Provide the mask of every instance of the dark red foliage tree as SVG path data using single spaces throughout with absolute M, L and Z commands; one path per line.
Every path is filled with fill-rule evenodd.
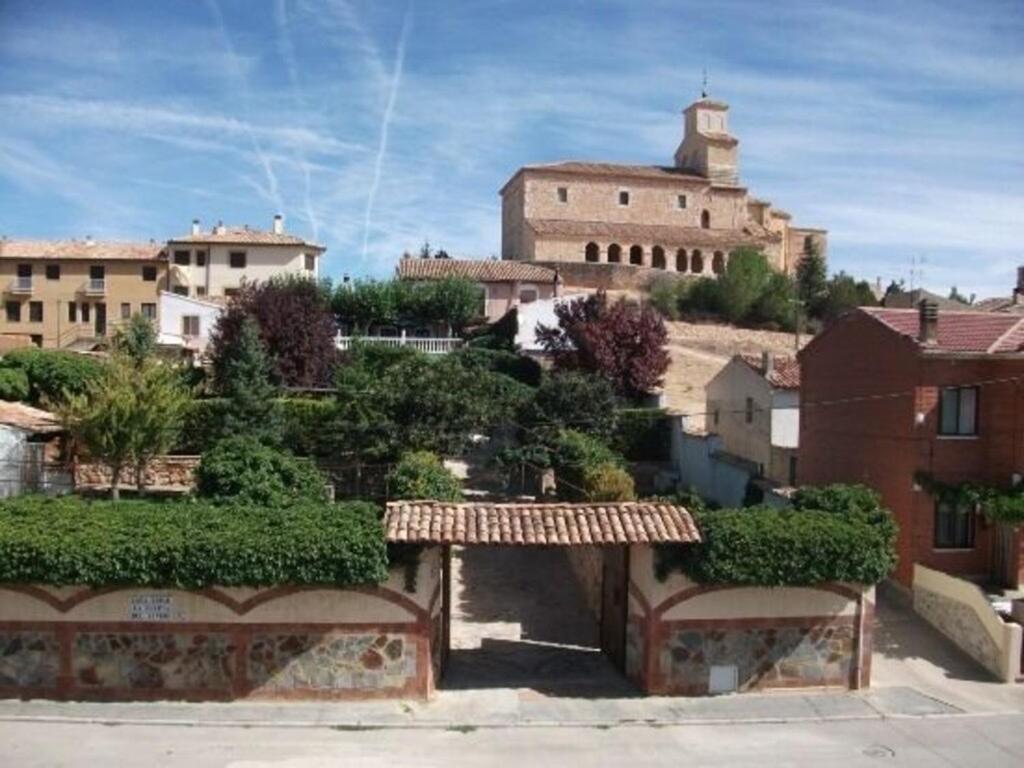
M 337 357 L 335 342 L 336 326 L 330 303 L 330 292 L 313 280 L 286 275 L 264 282 L 243 284 L 220 317 L 211 335 L 210 348 L 215 384 L 221 381 L 221 362 L 229 358 L 238 341 L 244 319 L 249 316 L 255 319 L 259 327 L 261 339 L 271 360 L 274 379 L 283 387 L 314 387 L 330 385 Z
M 652 307 L 639 305 L 622 299 L 610 304 L 603 291 L 556 306 L 555 312 L 558 320 L 558 328 L 538 326 L 537 336 L 543 347 L 552 356 L 556 368 L 566 370 L 582 370 L 602 376 L 610 382 L 618 394 L 631 399 L 650 393 L 660 386 L 670 361 L 666 346 L 668 336 L 662 317 Z

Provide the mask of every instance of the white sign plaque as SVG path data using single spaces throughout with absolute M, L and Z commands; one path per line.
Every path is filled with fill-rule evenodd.
M 149 594 L 151 595 L 137 595 L 132 598 L 129 605 L 129 619 L 136 621 L 170 621 L 180 617 L 175 616 L 173 598 L 169 595 Z

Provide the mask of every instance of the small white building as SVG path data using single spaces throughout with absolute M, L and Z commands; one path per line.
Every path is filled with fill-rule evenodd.
M 224 308 L 222 303 L 198 299 L 164 291 L 161 291 L 159 297 L 159 326 L 158 345 L 177 348 L 200 356 L 205 352 L 212 331 Z
M 169 290 L 176 294 L 200 299 L 229 297 L 238 290 L 243 281 L 254 282 L 267 280 L 277 275 L 290 274 L 314 278 L 319 278 L 319 260 L 326 248 L 285 231 L 283 217 L 276 215 L 270 232 L 247 227 L 228 227 L 220 223 L 204 233 L 198 220 L 194 220 L 189 235 L 169 239 L 167 246 L 169 265 Z
M 65 432 L 64 428 L 51 413 L 17 402 L 0 401 L 0 499 L 25 493 L 38 493 L 55 494 L 71 492 L 72 487 L 71 472 L 61 460 L 61 446 Z
M 795 358 L 778 356 L 766 351 L 761 356 L 736 354 L 706 386 L 706 430 L 721 437 L 723 451 L 755 464 L 761 475 L 780 485 L 795 485 L 799 439 L 800 390 L 800 367 Z

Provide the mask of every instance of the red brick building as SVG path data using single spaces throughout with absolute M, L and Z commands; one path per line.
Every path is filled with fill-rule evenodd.
M 970 312 L 941 312 L 931 304 L 927 310 L 861 309 L 847 314 L 810 342 L 799 354 L 802 376 L 798 482 L 802 484 L 863 483 L 878 490 L 900 525 L 898 581 L 911 585 L 914 561 L 956 575 L 987 578 L 1017 586 L 1024 576 L 1024 556 L 1020 531 L 1007 534 L 974 510 L 938 501 L 927 489 L 922 477 L 944 484 L 969 482 L 1005 488 L 1018 481 L 1024 470 L 1024 316 Z

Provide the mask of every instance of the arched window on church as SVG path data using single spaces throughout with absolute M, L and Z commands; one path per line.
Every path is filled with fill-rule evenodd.
M 664 249 L 660 246 L 655 245 L 652 250 L 652 267 L 659 269 L 666 269 L 666 258 Z
M 589 242 L 585 248 L 585 262 L 599 262 L 599 246 L 594 242 Z
M 713 256 L 712 265 L 712 270 L 714 274 L 719 275 L 723 274 L 725 270 L 725 259 L 722 251 L 716 251 Z
M 614 243 L 608 246 L 608 263 L 621 263 L 621 245 Z
M 687 255 L 685 249 L 679 248 L 676 253 L 676 272 L 687 272 Z
M 709 229 L 711 221 L 710 212 L 706 209 L 701 212 L 701 227 L 705 229 Z
M 691 272 L 698 274 L 703 273 L 703 257 L 700 250 L 694 250 L 691 256 Z
M 629 256 L 630 265 L 643 265 L 643 250 L 641 246 L 637 245 L 633 245 L 630 249 Z

